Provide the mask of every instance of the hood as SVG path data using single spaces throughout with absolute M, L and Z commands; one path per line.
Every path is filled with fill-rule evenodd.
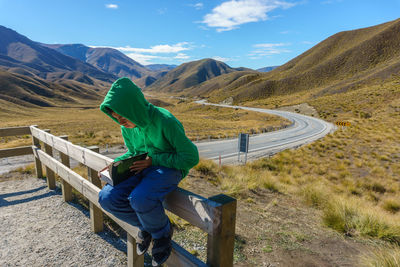
M 116 113 L 132 122 L 140 128 L 145 128 L 151 121 L 152 113 L 153 111 L 152 104 L 145 99 L 141 89 L 128 78 L 124 77 L 119 79 L 113 83 L 111 87 L 100 106 L 100 110 L 105 113 L 118 123 L 118 122 L 106 109 L 106 107 L 110 108 Z

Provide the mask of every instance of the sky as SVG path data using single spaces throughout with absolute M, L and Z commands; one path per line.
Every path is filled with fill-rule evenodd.
M 51 44 L 59 43 L 63 44 L 80 43 L 88 46 L 116 48 L 141 64 L 179 64 L 205 58 L 213 58 L 224 62 L 233 67 L 245 67 L 256 69 L 268 66 L 282 65 L 337 32 L 367 27 L 394 20 L 400 17 L 400 0 L 231 0 L 227 1 L 195 0 L 178 1 L 172 0 L 109 0 L 0 0 L 0 25 L 10 28 L 35 41 Z

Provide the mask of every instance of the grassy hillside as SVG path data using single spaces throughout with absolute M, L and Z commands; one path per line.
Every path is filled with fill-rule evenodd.
M 12 103 L 21 106 L 20 110 L 16 109 L 15 112 L 19 112 L 24 109 L 22 107 L 29 107 L 40 106 L 45 107 L 54 106 L 77 105 L 83 104 L 101 97 L 101 89 L 106 89 L 100 84 L 94 83 L 93 86 L 75 81 L 61 79 L 57 82 L 52 82 L 46 81 L 37 77 L 31 77 L 15 73 L 6 72 L 0 69 L 0 99 L 1 99 L 10 103 L 5 104 L 1 109 L 5 111 L 10 110 L 11 106 L 7 107 Z M 76 73 L 79 81 L 79 75 L 82 79 L 86 78 L 80 73 Z
M 195 168 L 211 176 L 210 179 L 219 185 L 225 192 L 242 199 L 248 198 L 254 191 L 265 189 L 297 197 L 309 205 L 321 211 L 322 220 L 325 225 L 338 231 L 346 236 L 363 240 L 369 244 L 381 248 L 375 253 L 365 252 L 360 261 L 371 266 L 397 266 L 388 264 L 400 259 L 399 249 L 400 241 L 400 188 L 399 183 L 400 169 L 400 78 L 394 78 L 379 85 L 362 87 L 356 90 L 316 98 L 308 102 L 318 111 L 320 116 L 333 123 L 338 120 L 351 121 L 351 126 L 328 135 L 324 138 L 295 150 L 293 149 L 282 152 L 272 157 L 261 159 L 245 166 L 225 166 L 219 169 L 215 164 L 205 161 Z M 290 105 L 307 98 L 298 93 L 287 98 L 283 96 L 275 97 L 263 101 L 271 106 L 275 103 Z M 260 101 L 249 103 L 258 106 L 265 106 Z
M 279 95 L 286 95 L 317 88 L 313 97 L 354 90 L 365 85 L 379 84 L 382 80 L 390 79 L 392 75 L 399 75 L 400 69 L 400 34 L 400 19 L 368 28 L 337 33 L 285 64 L 270 72 L 261 74 L 245 74 L 232 82 L 226 83 L 223 79 L 232 80 L 232 74 L 223 75 L 192 89 L 191 95 L 195 95 L 198 92 L 205 92 L 214 101 L 220 101 L 232 96 L 236 102 L 245 101 Z M 217 85 L 212 87 L 210 83 Z
M 194 61 L 187 63 L 181 65 L 170 71 L 165 75 L 146 88 L 147 91 L 155 91 L 168 92 L 179 93 L 186 89 L 190 87 L 195 86 L 208 80 L 226 73 L 236 72 L 237 70 L 228 66 L 225 63 L 211 59 L 204 59 L 202 60 Z

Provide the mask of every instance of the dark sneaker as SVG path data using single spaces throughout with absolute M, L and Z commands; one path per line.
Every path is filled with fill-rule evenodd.
M 171 224 L 171 229 L 169 235 L 165 237 L 158 239 L 154 239 L 153 241 L 152 254 L 152 266 L 158 266 L 164 263 L 169 257 L 171 253 L 172 249 L 172 245 L 171 238 L 172 240 L 173 230 L 172 226 Z
M 139 231 L 138 235 L 138 239 L 136 241 L 136 250 L 138 255 L 141 255 L 145 253 L 149 247 L 152 239 L 151 234 L 145 231 Z

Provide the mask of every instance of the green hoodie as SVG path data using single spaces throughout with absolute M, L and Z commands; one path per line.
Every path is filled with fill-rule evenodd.
M 104 100 L 99 109 L 108 115 L 118 123 L 116 119 L 108 113 L 106 107 L 135 124 L 138 127 L 132 128 L 127 128 L 121 125 L 121 130 L 128 152 L 113 161 L 121 160 L 134 155 L 147 152 L 152 159 L 152 165 L 157 166 L 163 166 L 176 169 L 181 170 L 183 178 L 187 175 L 190 168 L 194 167 L 199 161 L 199 156 L 197 148 L 187 137 L 181 124 L 168 110 L 153 105 L 146 100 L 140 89 L 129 78 L 121 78 L 113 83 Z

